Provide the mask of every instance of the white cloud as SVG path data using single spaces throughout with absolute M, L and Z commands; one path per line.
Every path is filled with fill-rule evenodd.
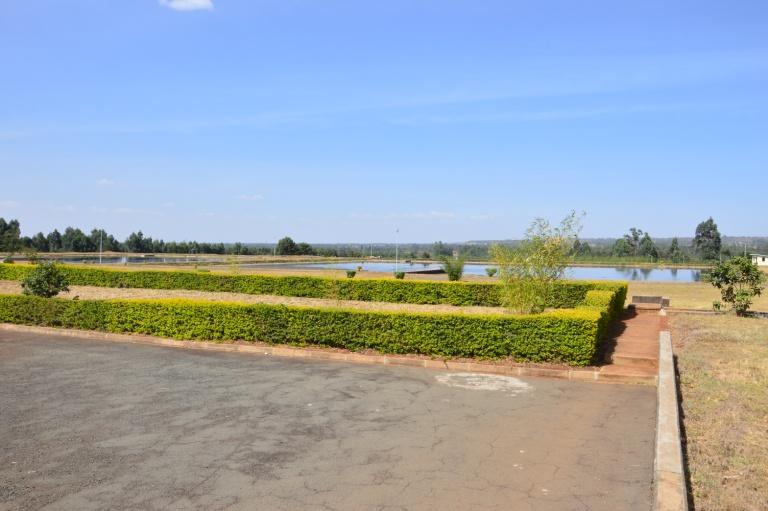
M 260 194 L 244 194 L 237 197 L 241 200 L 254 202 L 255 201 L 259 201 L 263 199 L 263 196 Z
M 0 201 L 0 207 L 9 209 L 14 208 L 18 206 L 18 202 L 10 200 L 4 200 Z
M 214 8 L 212 0 L 159 0 L 160 4 L 169 8 L 179 11 L 206 10 L 211 10 Z
M 110 179 L 106 178 L 102 178 L 98 180 L 97 183 L 100 186 L 110 186 L 114 184 L 114 183 L 115 182 Z
M 369 219 L 392 220 L 437 219 L 454 219 L 458 217 L 455 213 L 444 211 L 430 210 L 430 211 L 406 213 L 368 214 L 370 213 L 352 213 L 349 217 L 353 219 Z

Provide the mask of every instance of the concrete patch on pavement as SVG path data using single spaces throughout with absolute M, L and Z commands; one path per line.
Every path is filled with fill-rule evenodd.
M 448 386 L 474 390 L 494 391 L 498 391 L 510 393 L 514 395 L 530 391 L 534 387 L 523 381 L 512 377 L 472 373 L 448 373 L 435 376 L 437 381 Z

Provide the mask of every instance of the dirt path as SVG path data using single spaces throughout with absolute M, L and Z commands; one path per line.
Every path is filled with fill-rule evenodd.
M 462 307 L 447 305 L 426 305 L 372 302 L 308 298 L 268 295 L 254 295 L 237 293 L 193 291 L 189 290 L 163 290 L 126 288 L 128 289 L 85 286 L 70 286 L 70 292 L 61 294 L 61 298 L 72 298 L 77 296 L 81 299 L 148 299 L 179 298 L 217 302 L 234 302 L 256 304 L 278 304 L 311 307 L 328 307 L 366 310 L 471 314 L 506 314 L 505 309 L 497 307 L 466 306 Z M 0 294 L 21 294 L 21 283 L 14 281 L 0 281 Z

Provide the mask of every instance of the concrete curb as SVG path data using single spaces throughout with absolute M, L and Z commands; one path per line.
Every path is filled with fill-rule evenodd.
M 601 367 L 572 368 L 566 367 L 544 367 L 521 364 L 498 364 L 411 357 L 399 355 L 389 355 L 349 352 L 349 351 L 274 345 L 256 342 L 241 343 L 176 340 L 145 335 L 129 334 L 118 334 L 95 331 L 22 325 L 0 323 L 0 330 L 69 336 L 89 339 L 154 345 L 179 348 L 248 353 L 258 355 L 338 361 L 380 365 L 408 366 L 454 372 L 468 372 L 514 376 L 546 377 L 560 379 L 605 383 L 655 385 L 657 379 L 634 374 L 630 371 L 624 374 L 613 371 L 609 374 L 601 374 Z
M 653 511 L 688 511 L 688 504 L 686 482 L 683 463 L 678 406 L 678 398 L 674 362 L 670 331 L 661 331 L 660 338 L 657 422 L 654 472 L 655 494 Z

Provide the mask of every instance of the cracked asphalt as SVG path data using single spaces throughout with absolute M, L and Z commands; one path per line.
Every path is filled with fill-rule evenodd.
M 655 388 L 527 378 L 507 384 L 496 379 L 486 386 L 481 376 L 456 377 L 417 368 L 371 366 L 189 350 L 13 332 L 0 332 L 0 509 L 78 509 L 409 510 L 649 510 L 651 506 L 655 404 Z

